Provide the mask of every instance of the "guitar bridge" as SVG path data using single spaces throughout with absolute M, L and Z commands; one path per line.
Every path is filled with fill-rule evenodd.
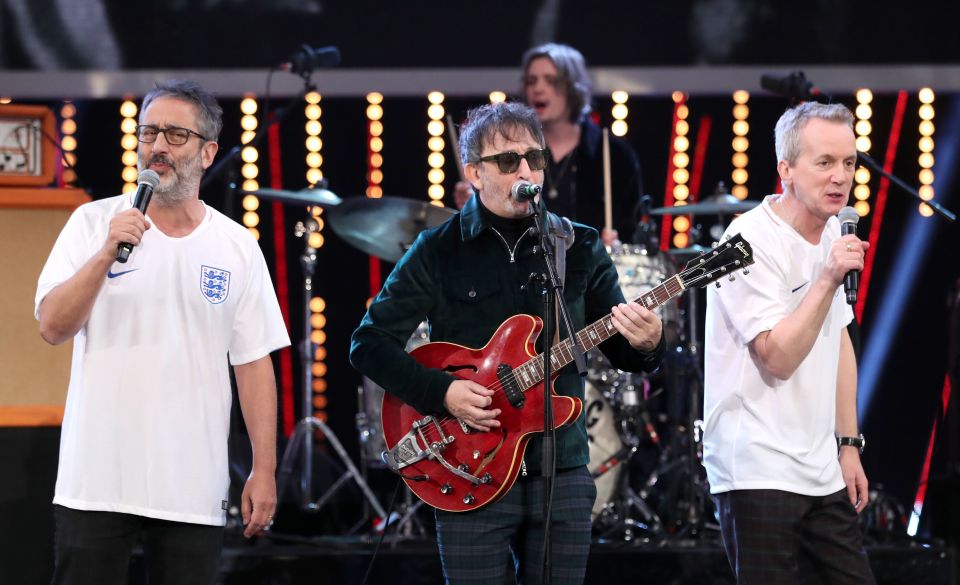
M 434 459 L 446 469 L 455 475 L 475 485 L 485 483 L 484 478 L 479 478 L 453 465 L 444 458 L 442 454 L 446 447 L 454 442 L 455 437 L 445 433 L 440 423 L 433 416 L 428 416 L 413 423 L 410 431 L 401 438 L 394 447 L 383 453 L 383 459 L 390 469 L 398 473 L 404 468 L 426 459 Z M 430 427 L 442 438 L 437 441 L 432 441 L 427 438 L 425 432 Z

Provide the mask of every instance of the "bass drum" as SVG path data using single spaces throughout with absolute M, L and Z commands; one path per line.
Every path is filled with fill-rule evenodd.
M 382 429 L 381 408 L 385 390 L 367 377 L 363 377 L 361 385 L 358 389 L 358 403 L 357 426 L 361 451 L 361 457 L 366 466 L 381 468 L 385 466 L 381 458 L 382 452 L 386 450 Z M 423 321 L 418 327 L 408 341 L 405 347 L 407 353 L 429 342 L 429 325 L 427 321 Z
M 585 389 L 585 425 L 588 438 L 590 460 L 587 467 L 596 482 L 597 494 L 591 516 L 592 520 L 596 520 L 607 507 L 611 506 L 617 491 L 626 453 L 625 446 L 618 433 L 615 412 L 607 398 L 588 380 Z

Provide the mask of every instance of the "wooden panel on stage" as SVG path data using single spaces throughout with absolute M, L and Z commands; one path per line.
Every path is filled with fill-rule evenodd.
M 72 341 L 53 347 L 41 339 L 33 312 L 38 277 L 57 237 L 73 209 L 90 199 L 83 191 L 76 189 L 20 189 L 0 189 L 0 272 L 3 276 L 3 284 L 0 288 L 0 392 L 0 426 L 57 426 L 62 422 L 63 408 L 69 376 Z

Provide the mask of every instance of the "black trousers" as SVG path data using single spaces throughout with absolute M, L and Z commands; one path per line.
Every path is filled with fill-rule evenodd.
M 122 585 L 127 583 L 132 549 L 138 538 L 142 540 L 148 574 L 148 582 L 152 585 L 211 585 L 216 582 L 223 537 L 223 527 L 174 522 L 121 513 L 82 511 L 55 505 L 54 512 L 56 525 L 55 544 L 55 569 L 53 581 L 54 585 Z
M 873 585 L 875 581 L 864 550 L 856 512 L 844 490 L 825 496 L 809 496 L 776 490 L 737 490 L 714 495 L 725 550 L 739 585 L 797 585 L 817 584 L 840 585 Z

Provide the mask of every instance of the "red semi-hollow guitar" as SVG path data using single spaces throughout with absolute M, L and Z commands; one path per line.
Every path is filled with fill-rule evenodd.
M 486 432 L 477 431 L 454 417 L 425 416 L 387 392 L 382 405 L 383 435 L 388 448 L 383 457 L 392 470 L 402 475 L 409 488 L 422 500 L 435 508 L 455 512 L 475 510 L 502 497 L 516 481 L 526 446 L 533 433 L 543 432 L 543 356 L 535 354 L 535 342 L 543 327 L 540 317 L 517 315 L 506 320 L 483 348 L 475 349 L 444 342 L 427 343 L 410 353 L 423 366 L 438 369 L 496 390 L 490 409 L 500 408 L 500 427 Z M 690 288 L 702 287 L 753 263 L 751 246 L 739 234 L 714 249 L 690 261 L 683 270 L 634 300 L 649 309 L 656 308 Z M 577 332 L 577 338 L 586 352 L 616 334 L 610 314 Z M 555 425 L 560 427 L 574 422 L 583 410 L 578 398 L 556 395 L 550 381 Z M 565 339 L 551 350 L 552 379 L 573 359 L 571 340 Z

